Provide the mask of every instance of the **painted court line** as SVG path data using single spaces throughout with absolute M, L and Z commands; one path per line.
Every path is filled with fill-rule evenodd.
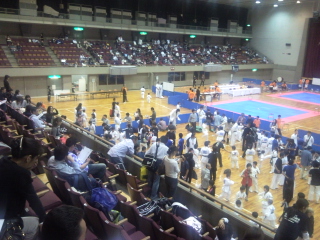
M 303 103 L 318 105 L 320 106 L 320 103 L 318 103 L 307 101 L 296 99 L 291 98 L 287 97 L 282 97 L 288 95 L 297 94 L 306 93 L 316 95 L 319 97 L 320 95 L 316 93 L 306 92 L 300 91 L 295 92 L 281 93 L 268 95 L 266 96 L 278 98 L 289 100 L 290 100 Z

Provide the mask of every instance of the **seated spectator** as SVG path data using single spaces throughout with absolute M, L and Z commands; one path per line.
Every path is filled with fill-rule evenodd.
M 164 122 L 163 118 L 160 118 L 160 120 L 157 125 L 158 129 L 161 131 L 166 131 L 167 129 L 167 125 L 165 121 Z
M 39 115 L 38 111 L 40 111 L 37 108 L 33 107 L 31 109 L 31 114 L 30 118 L 34 123 L 34 127 L 39 129 L 47 131 L 51 131 L 51 128 L 46 126 L 45 122 L 43 122 L 43 121 L 39 119 L 41 114 Z
M 16 110 L 20 110 L 20 108 L 25 108 L 26 106 L 26 101 L 22 99 L 24 98 L 20 97 L 22 96 L 18 96 L 15 101 L 14 100 L 11 104 L 11 107 Z
M 46 122 L 48 123 L 52 123 L 53 117 L 59 114 L 58 110 L 57 109 L 52 107 L 53 106 L 49 106 L 47 109 L 46 118 Z
M 69 149 L 69 151 L 68 156 L 72 158 L 79 166 L 82 171 L 92 175 L 94 178 L 98 178 L 102 180 L 103 180 L 105 175 L 106 169 L 106 165 L 102 163 L 94 163 L 92 159 L 89 157 L 86 159 L 79 159 L 77 155 L 81 152 L 76 148 L 77 139 L 73 137 L 66 139 L 66 145 Z
M 146 150 L 146 147 L 144 146 L 143 145 L 141 151 L 137 153 L 137 156 L 143 159 L 144 159 L 145 154 Z
M 30 95 L 26 95 L 25 97 L 26 105 L 31 105 L 31 99 Z
M 245 233 L 244 238 L 243 236 L 242 240 L 263 240 L 264 238 L 264 233 L 261 228 L 252 226 L 253 227 L 248 228 Z
M 52 134 L 55 138 L 59 139 L 62 134 L 60 131 L 60 127 L 62 123 L 62 119 L 61 117 L 58 117 L 54 118 L 52 127 L 51 132 L 51 136 Z
M 84 240 L 86 236 L 86 224 L 83 218 L 84 214 L 82 209 L 72 206 L 65 205 L 56 208 L 52 210 L 48 213 L 44 222 L 41 228 L 41 239 L 46 240 L 55 240 L 59 239 L 68 240 Z
M 25 112 L 23 112 L 24 115 L 28 117 L 29 117 L 33 114 L 32 113 L 31 111 L 33 107 L 31 105 L 27 105 L 25 109 Z
M 37 234 L 38 224 L 44 220 L 46 214 L 32 184 L 33 180 L 32 181 L 30 170 L 37 166 L 39 157 L 43 154 L 43 149 L 38 141 L 33 139 L 23 137 L 12 141 L 11 150 L 12 157 L 3 157 L 0 161 L 0 210 L 1 208 L 0 218 L 3 219 L 17 218 L 22 217 L 24 226 L 23 230 L 26 235 L 26 239 L 36 239 Z M 26 201 L 28 201 L 31 208 L 34 210 L 38 217 L 26 217 L 25 206 Z

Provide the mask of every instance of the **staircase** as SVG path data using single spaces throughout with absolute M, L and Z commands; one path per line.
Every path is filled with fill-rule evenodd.
M 10 63 L 12 67 L 18 67 L 18 63 L 14 55 L 13 55 L 8 47 L 9 46 L 1 46 L 3 50 L 6 55 L 6 56 Z
M 54 62 L 56 66 L 62 66 L 60 61 L 55 54 L 51 49 L 51 48 L 46 46 L 45 49 L 48 53 L 50 57 L 51 57 Z

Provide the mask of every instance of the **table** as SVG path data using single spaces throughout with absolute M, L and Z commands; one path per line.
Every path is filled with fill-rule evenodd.
M 212 101 L 216 96 L 219 101 L 222 94 L 221 92 L 216 92 L 212 91 L 214 92 L 209 92 L 201 93 L 200 95 L 204 97 L 205 101 L 209 102 L 213 102 Z
M 231 90 L 229 94 L 230 94 L 234 97 L 238 96 L 242 96 L 254 94 L 260 94 L 261 92 L 261 88 L 248 88 L 244 89 L 241 89 Z
M 117 94 L 121 95 L 122 91 L 120 90 L 110 90 L 108 91 L 102 91 L 90 92 L 86 92 L 68 93 L 63 93 L 56 95 L 57 99 L 57 101 L 59 101 L 63 98 L 70 98 L 71 101 L 73 97 L 74 102 L 75 101 L 79 99 L 77 98 L 80 97 L 89 96 L 89 98 L 94 99 L 95 96 L 98 95 L 105 95 L 106 98 L 108 98 L 112 95 L 110 94 Z
M 219 85 L 220 90 L 221 88 L 222 93 L 227 93 L 229 94 L 231 90 L 238 89 L 240 89 L 240 85 Z M 215 86 L 210 86 L 210 88 L 211 90 L 215 88 Z

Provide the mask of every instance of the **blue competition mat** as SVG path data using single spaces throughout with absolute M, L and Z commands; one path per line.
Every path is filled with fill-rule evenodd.
M 302 101 L 313 103 L 320 104 L 320 96 L 319 94 L 305 93 L 295 93 L 291 94 L 279 95 L 279 97 Z

